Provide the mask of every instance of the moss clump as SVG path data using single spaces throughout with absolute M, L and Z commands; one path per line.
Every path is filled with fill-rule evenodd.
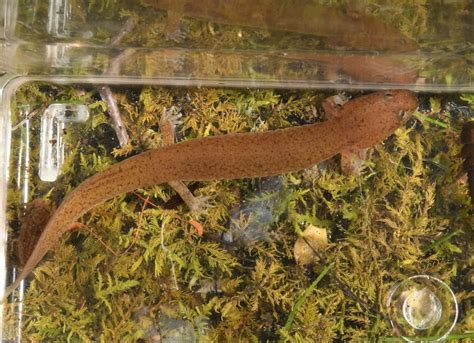
M 457 130 L 470 114 L 465 104 L 457 98 L 420 96 L 421 107 L 431 111 L 411 120 L 384 143 L 377 146 L 357 177 L 341 175 L 335 160 L 313 169 L 264 179 L 190 183 L 195 194 L 209 197 L 210 207 L 199 216 L 193 215 L 166 184 L 120 196 L 93 209 L 82 218 L 83 227 L 65 235 L 56 250 L 35 271 L 24 299 L 22 333 L 28 340 L 113 341 L 155 340 L 176 337 L 180 340 L 221 341 L 232 339 L 243 341 L 322 341 L 372 338 L 392 335 L 389 323 L 383 320 L 385 298 L 391 286 L 408 276 L 425 273 L 439 277 L 452 287 L 461 305 L 461 316 L 454 332 L 461 333 L 474 329 L 468 289 L 472 286 L 472 257 L 465 253 L 473 249 L 472 222 L 466 185 L 456 179 L 461 163 Z M 268 130 L 322 120 L 320 105 L 327 93 L 218 89 L 181 89 L 149 87 L 116 91 L 116 97 L 131 140 L 127 146 L 119 149 L 101 101 L 94 92 L 76 87 L 30 84 L 20 90 L 15 99 L 16 110 L 26 103 L 33 107 L 56 100 L 78 100 L 88 104 L 92 115 L 88 123 L 67 127 L 67 157 L 60 180 L 52 184 L 42 182 L 37 178 L 38 131 L 31 130 L 30 199 L 48 197 L 58 204 L 64 195 L 89 176 L 122 159 L 162 144 L 159 122 L 163 107 L 177 106 L 183 114 L 183 122 L 178 131 L 178 140 L 238 132 Z M 318 272 L 298 267 L 294 259 L 293 246 L 300 233 L 311 224 L 328 230 L 330 245 L 321 254 L 333 264 L 332 270 L 300 304 L 298 311 L 292 311 L 302 293 L 317 278 Z M 9 192 L 9 218 L 13 231 L 17 228 L 21 192 L 17 189 L 16 156 L 12 153 L 12 168 Z M 352 293 L 375 309 L 375 314 L 369 313 L 335 283 L 331 273 L 345 283 Z M 204 234 L 199 235 L 190 220 L 196 220 L 203 226 Z M 7 318 L 14 328 L 15 318 L 13 305 Z M 31 118 L 31 127 L 39 128 L 39 116 Z M 12 148 L 17 150 L 20 136 L 15 133 Z M 294 316 L 292 325 L 284 327 L 291 312 Z M 422 121 L 426 117 L 443 125 Z M 14 121 L 22 120 L 16 111 Z

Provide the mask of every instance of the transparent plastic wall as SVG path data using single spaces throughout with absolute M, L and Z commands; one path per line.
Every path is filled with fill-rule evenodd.
M 472 75 L 473 0 L 423 2 L 372 0 L 361 1 L 307 0 L 50 0 L 0 0 L 0 289 L 4 290 L 7 276 L 6 253 L 6 222 L 8 166 L 11 161 L 11 100 L 18 87 L 26 82 L 41 81 L 59 84 L 154 85 L 323 89 L 359 89 L 368 90 L 401 88 L 424 92 L 472 92 Z M 63 157 L 60 139 L 55 139 L 65 121 L 50 111 L 51 119 L 43 125 L 52 127 L 45 141 L 54 141 L 58 148 L 41 150 L 43 155 L 56 156 L 45 169 L 44 179 L 56 176 Z M 22 151 L 22 170 L 27 176 L 28 148 Z M 23 184 L 26 204 L 29 184 L 26 175 Z M 31 145 L 26 134 L 20 138 L 24 147 Z M 21 322 L 21 307 L 17 321 Z
M 115 1 L 29 0 L 0 0 L 3 40 L 0 47 L 0 68 L 13 74 L 48 77 L 82 76 L 90 81 L 103 77 L 127 78 L 130 82 L 190 85 L 209 85 L 300 88 L 409 88 L 421 90 L 457 91 L 470 89 L 472 85 L 472 1 L 430 1 L 424 4 L 401 1 L 368 1 L 288 0 L 275 2 L 271 0 L 207 0 L 195 1 L 143 0 L 139 1 L 119 0 Z

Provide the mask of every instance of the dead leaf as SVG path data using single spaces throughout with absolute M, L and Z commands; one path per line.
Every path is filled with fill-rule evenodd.
M 196 229 L 198 236 L 203 236 L 204 230 L 203 226 L 200 223 L 193 219 L 192 219 L 188 222 Z
M 299 266 L 303 266 L 313 264 L 318 262 L 318 258 L 311 248 L 305 241 L 303 237 L 308 241 L 311 246 L 321 252 L 325 249 L 328 244 L 327 230 L 323 228 L 319 228 L 310 224 L 303 233 L 302 237 L 299 237 L 295 243 L 294 250 L 294 254 L 296 262 Z

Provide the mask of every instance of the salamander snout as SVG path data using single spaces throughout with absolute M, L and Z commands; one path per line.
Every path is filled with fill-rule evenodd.
M 398 109 L 397 112 L 402 119 L 407 119 L 407 114 L 415 110 L 418 106 L 418 100 L 415 93 L 407 90 L 392 90 L 384 92 L 384 96 L 388 103 L 393 105 L 393 109 Z

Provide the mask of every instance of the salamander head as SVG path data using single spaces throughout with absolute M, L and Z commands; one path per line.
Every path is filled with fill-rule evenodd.
M 415 110 L 418 106 L 418 100 L 416 96 L 413 92 L 405 90 L 385 90 L 374 94 L 380 95 L 379 101 L 384 105 L 389 115 L 397 114 L 397 116 L 393 116 L 397 119 L 402 123 L 407 120 L 407 114 Z
M 357 98 L 347 103 L 348 107 L 344 106 L 344 110 L 347 110 L 348 118 L 348 129 L 354 130 L 351 135 L 354 144 L 360 148 L 367 148 L 372 146 L 385 139 L 389 136 L 406 121 L 408 115 L 418 107 L 418 101 L 416 95 L 412 92 L 404 90 L 388 90 L 377 92 Z

